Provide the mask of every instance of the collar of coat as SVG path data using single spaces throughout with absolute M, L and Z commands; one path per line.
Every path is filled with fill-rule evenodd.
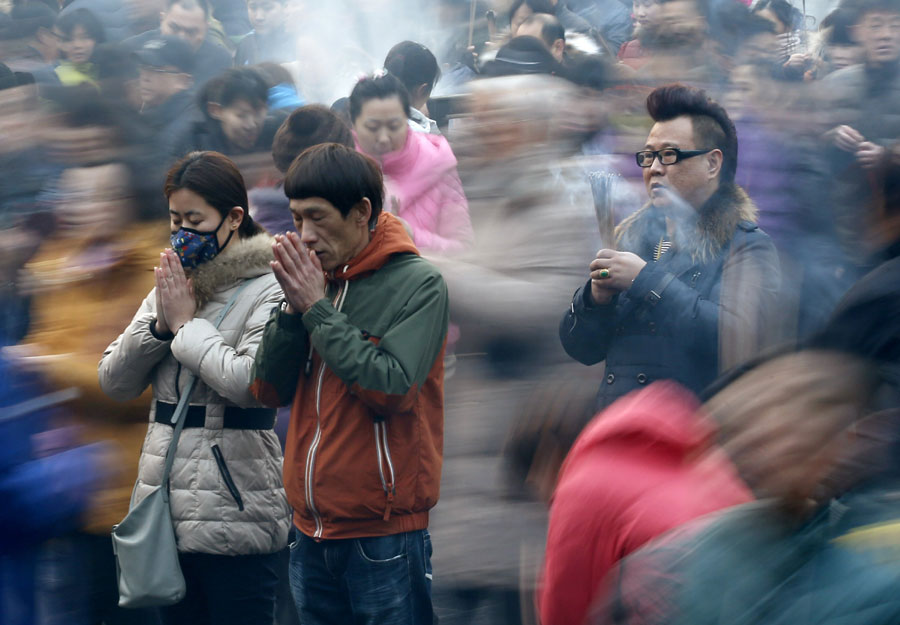
M 187 272 L 192 281 L 198 306 L 201 307 L 209 301 L 216 292 L 230 288 L 239 281 L 257 277 L 271 271 L 270 263 L 274 258 L 272 247 L 273 239 L 266 232 L 247 238 L 238 238 L 234 236 L 225 248 L 213 259 Z
M 732 238 L 739 223 L 743 221 L 756 222 L 758 209 L 743 189 L 733 183 L 720 185 L 718 189 L 698 211 L 687 211 L 678 219 L 672 243 L 677 251 L 689 253 L 695 264 L 708 263 L 719 255 L 723 248 Z M 651 258 L 653 248 L 667 231 L 664 214 L 649 203 L 618 224 L 616 231 L 617 250 L 630 251 L 646 259 Z

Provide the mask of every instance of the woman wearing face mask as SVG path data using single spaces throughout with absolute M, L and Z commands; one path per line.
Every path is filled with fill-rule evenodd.
M 458 251 L 472 243 L 473 236 L 467 201 L 457 172 L 457 161 L 446 139 L 439 135 L 411 131 L 408 122 L 411 110 L 409 94 L 399 79 L 389 73 L 361 79 L 355 86 L 349 98 L 349 110 L 357 150 L 374 158 L 381 164 L 385 180 L 385 208 L 405 221 L 412 232 L 414 243 L 422 252 L 443 253 Z
M 271 271 L 272 239 L 249 217 L 247 195 L 242 177 L 232 162 L 217 152 L 193 152 L 178 162 L 168 172 L 164 190 L 169 204 L 172 249 L 165 250 L 155 271 L 156 287 L 147 295 L 129 326 L 105 351 L 98 371 L 103 392 L 120 401 L 131 400 L 152 384 L 153 396 L 149 428 L 143 447 L 133 501 L 135 505 L 160 483 L 166 452 L 174 430 L 169 420 L 191 374 L 197 377 L 169 482 L 171 509 L 187 591 L 184 601 L 160 611 L 165 623 L 260 623 L 273 621 L 278 551 L 285 547 L 291 518 L 281 479 L 282 452 L 274 432 L 275 411 L 261 409 L 249 392 L 250 372 L 268 315 L 281 299 L 281 292 Z M 240 287 L 240 295 L 217 329 L 213 322 Z

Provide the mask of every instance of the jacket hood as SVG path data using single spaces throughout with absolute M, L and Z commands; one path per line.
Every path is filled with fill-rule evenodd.
M 403 197 L 409 201 L 422 195 L 443 179 L 447 172 L 457 167 L 457 161 L 448 142 L 443 136 L 413 131 L 409 129 L 407 133 L 407 138 L 403 148 L 378 157 L 370 155 L 381 164 L 382 170 L 386 177 L 390 178 L 390 182 L 400 190 Z M 357 151 L 367 153 L 361 148 L 354 130 L 353 136 Z
M 676 230 L 674 243 L 677 249 L 688 252 L 695 263 L 706 263 L 715 258 L 732 238 L 739 222 L 756 222 L 758 211 L 755 205 L 743 189 L 733 184 L 722 184 L 699 210 L 691 211 L 690 220 L 684 220 Z M 665 218 L 662 212 L 649 203 L 619 224 L 616 229 L 617 249 L 636 253 L 643 258 L 650 258 L 661 234 L 665 232 Z
M 187 272 L 192 281 L 198 306 L 201 307 L 210 300 L 215 292 L 231 287 L 238 281 L 257 277 L 271 271 L 270 263 L 274 258 L 272 247 L 273 238 L 264 232 L 248 238 L 233 238 L 224 249 L 213 259 Z
M 674 382 L 656 382 L 639 392 L 629 394 L 615 402 L 591 421 L 579 437 L 566 460 L 566 465 L 573 458 L 609 445 L 633 447 L 637 453 L 646 454 L 648 449 L 667 450 L 674 455 L 688 455 L 705 450 L 711 444 L 715 430 L 713 423 L 701 414 L 699 402 L 691 392 Z
M 382 213 L 378 219 L 375 230 L 369 243 L 357 256 L 352 259 L 343 267 L 334 272 L 334 278 L 342 280 L 351 280 L 376 271 L 386 264 L 393 255 L 400 254 L 412 254 L 419 255 L 418 251 L 400 220 L 390 213 Z

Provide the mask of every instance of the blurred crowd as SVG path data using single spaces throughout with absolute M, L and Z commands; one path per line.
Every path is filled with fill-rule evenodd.
M 13 0 L 0 7 L 0 624 L 161 624 L 157 609 L 120 609 L 110 529 L 127 514 L 146 438 L 151 391 L 119 402 L 100 389 L 97 364 L 157 282 L 160 254 L 179 227 L 164 189 L 173 164 L 194 151 L 223 153 L 240 171 L 252 220 L 273 235 L 296 229 L 283 181 L 295 158 L 311 146 L 335 142 L 375 159 L 384 176 L 384 211 L 398 217 L 421 255 L 439 269 L 450 293 L 444 369 L 444 425 L 440 499 L 431 514 L 434 616 L 445 624 L 710 623 L 900 623 L 900 486 L 896 465 L 900 368 L 900 0 L 840 0 L 814 16 L 797 0 L 253 0 Z M 275 623 L 299 622 L 289 588 L 286 541 L 278 546 Z M 291 410 L 282 408 L 275 427 L 283 448 Z

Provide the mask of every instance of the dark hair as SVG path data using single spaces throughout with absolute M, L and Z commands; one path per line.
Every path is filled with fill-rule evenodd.
M 252 67 L 253 70 L 257 72 L 264 81 L 269 89 L 280 84 L 288 84 L 296 87 L 294 80 L 290 72 L 278 63 L 268 62 L 262 62 Z
M 857 17 L 854 11 L 846 7 L 838 7 L 829 13 L 820 23 L 820 30 L 826 31 L 826 43 L 829 45 L 848 46 L 857 44 L 850 30 L 855 24 Z
M 422 44 L 411 41 L 403 41 L 391 48 L 384 61 L 384 66 L 390 73 L 398 78 L 410 93 L 423 84 L 427 84 L 429 94 L 441 75 L 438 63 L 433 53 Z
M 852 23 L 855 24 L 864 18 L 867 13 L 874 12 L 885 12 L 900 13 L 900 2 L 897 0 L 850 0 L 845 3 L 841 3 L 841 8 L 845 8 L 849 10 L 853 13 L 854 18 Z
M 191 9 L 197 6 L 201 8 L 206 16 L 209 17 L 210 13 L 210 7 L 207 0 L 167 0 L 166 4 L 167 8 L 171 8 L 173 5 L 178 4 L 183 6 L 188 9 Z
M 647 109 L 650 116 L 655 122 L 667 121 L 683 116 L 691 117 L 694 140 L 697 149 L 720 149 L 723 154 L 723 162 L 720 174 L 720 184 L 730 184 L 734 182 L 737 165 L 738 142 L 735 127 L 724 108 L 712 99 L 701 89 L 678 84 L 674 84 L 657 88 L 647 97 Z
M 397 77 L 391 74 L 386 74 L 382 76 L 370 76 L 362 79 L 356 84 L 349 97 L 349 108 L 351 123 L 360 115 L 363 105 L 368 101 L 374 99 L 385 99 L 395 96 L 399 98 L 406 117 L 410 116 L 410 100 L 408 91 Z
M 522 26 L 537 23 L 541 24 L 541 38 L 548 47 L 552 47 L 554 42 L 561 39 L 565 43 L 565 30 L 561 23 L 555 16 L 543 13 L 534 13 L 523 21 Z
M 383 176 L 377 163 L 371 158 L 356 151 L 352 148 L 335 143 L 325 143 L 308 148 L 294 160 L 287 172 L 284 184 L 285 195 L 290 199 L 323 198 L 336 207 L 344 218 L 366 197 L 371 202 L 372 210 L 369 226 L 373 230 L 382 210 L 383 200 Z
M 530 74 L 540 74 L 561 75 L 563 67 L 553 56 L 545 44 L 539 39 L 529 36 L 517 36 L 502 46 L 493 60 L 486 63 L 482 70 L 483 75 L 491 77 Z
M 512 20 L 516 13 L 523 4 L 526 4 L 535 13 L 545 13 L 553 15 L 555 14 L 555 8 L 549 0 L 515 0 L 510 7 L 508 15 L 508 20 L 511 24 Z
M 771 10 L 778 20 L 783 23 L 788 30 L 796 30 L 801 24 L 802 18 L 802 14 L 796 9 L 786 0 L 762 0 L 751 9 L 755 14 L 767 9 Z
M 256 108 L 266 106 L 268 98 L 268 87 L 260 74 L 248 67 L 241 67 L 227 70 L 220 75 L 209 80 L 198 93 L 198 103 L 201 110 L 208 116 L 207 104 L 216 103 L 226 108 L 239 101 L 245 101 Z
M 85 8 L 80 8 L 60 15 L 56 22 L 55 26 L 64 36 L 71 36 L 75 28 L 79 26 L 83 28 L 89 39 L 93 40 L 97 44 L 103 44 L 106 40 L 103 24 L 93 12 Z
M 330 110 L 320 105 L 307 105 L 294 110 L 281 125 L 275 134 L 272 146 L 272 155 L 276 166 L 282 173 L 286 172 L 297 156 L 310 147 L 324 143 L 337 143 L 350 148 L 355 147 L 350 127 L 337 115 Z
M 170 198 L 172 194 L 181 189 L 188 189 L 201 197 L 224 217 L 236 206 L 244 208 L 244 216 L 238 232 L 241 237 L 248 238 L 265 231 L 250 218 L 247 192 L 243 177 L 234 163 L 223 154 L 212 151 L 194 151 L 182 158 L 171 167 L 167 174 L 164 189 L 165 198 Z

